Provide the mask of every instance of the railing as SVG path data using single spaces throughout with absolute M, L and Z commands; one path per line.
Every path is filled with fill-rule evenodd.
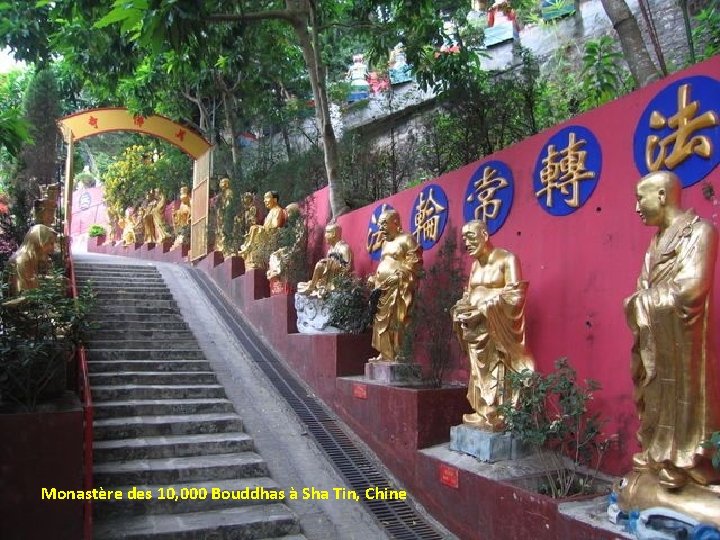
M 84 347 L 80 346 L 76 351 L 75 359 L 78 379 L 77 383 L 82 402 L 84 415 L 84 445 L 83 468 L 83 490 L 91 490 L 93 486 L 93 407 L 90 389 L 86 352 Z M 92 540 L 92 501 L 88 499 L 84 502 L 83 540 Z M 68 259 L 70 291 L 72 297 L 77 299 L 78 295 L 73 262 L 68 248 Z

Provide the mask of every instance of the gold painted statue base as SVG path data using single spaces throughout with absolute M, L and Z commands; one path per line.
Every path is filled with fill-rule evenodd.
M 654 507 L 665 507 L 690 516 L 701 522 L 720 527 L 720 485 L 702 486 L 692 482 L 679 489 L 667 489 L 660 484 L 660 478 L 656 472 L 649 470 L 639 471 L 633 470 L 622 481 L 620 485 L 616 485 L 614 490 L 618 497 L 618 505 L 623 511 L 638 510 L 643 510 Z

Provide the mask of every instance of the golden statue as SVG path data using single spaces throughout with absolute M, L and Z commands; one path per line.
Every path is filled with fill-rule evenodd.
M 292 246 L 284 246 L 272 252 L 269 258 L 268 269 L 266 275 L 268 279 L 278 278 L 281 282 L 289 282 L 291 273 L 298 274 L 292 270 L 300 270 L 292 267 L 298 265 L 298 256 L 306 250 L 307 244 L 307 233 L 304 220 L 301 215 L 300 208 L 297 203 L 291 203 L 285 209 L 285 213 L 287 217 L 287 226 L 292 226 L 294 230 L 294 241 Z
M 164 214 L 166 205 L 166 200 L 165 196 L 159 188 L 155 188 L 153 192 L 154 202 L 151 211 L 155 228 L 155 234 L 156 242 L 163 242 L 171 236 L 167 231 Z
M 468 356 L 470 363 L 470 376 L 467 399 L 475 412 L 463 415 L 464 424 L 490 431 L 501 431 L 504 427 L 504 421 L 498 414 L 497 408 L 502 404 L 516 402 L 518 395 L 512 389 L 507 373 L 534 369 L 534 363 L 525 346 L 524 333 L 524 310 L 527 282 L 522 281 L 520 263 L 515 255 L 503 249 L 494 247 L 490 241 L 486 225 L 482 220 L 473 220 L 464 225 L 461 232 L 468 253 L 474 258 L 467 287 L 462 297 L 451 310 L 454 329 L 463 350 Z
M 189 225 L 191 217 L 191 197 L 189 193 L 189 188 L 183 185 L 180 189 L 180 194 L 179 199 L 180 203 L 178 209 L 173 212 L 173 222 L 176 234 L 179 234 L 181 229 Z
M 154 194 L 151 189 L 146 195 L 146 197 L 140 208 L 140 214 L 143 227 L 143 243 L 157 243 L 155 221 L 153 212 L 154 202 Z
M 38 277 L 47 272 L 50 267 L 50 261 L 49 257 L 54 251 L 58 233 L 46 225 L 39 224 L 33 226 L 26 234 L 23 242 L 19 248 L 10 258 L 8 262 L 9 274 L 10 296 L 17 296 L 26 290 L 38 288 Z
M 279 194 L 275 191 L 270 191 L 264 194 L 264 202 L 268 212 L 263 225 L 254 225 L 249 228 L 239 252 L 245 263 L 245 267 L 249 269 L 266 268 L 270 255 L 273 251 L 277 236 L 277 230 L 285 225 L 287 218 L 286 212 L 278 203 Z
M 119 218 L 118 222 L 120 227 L 122 228 L 122 241 L 124 246 L 134 245 L 137 241 L 135 231 L 137 224 L 135 217 L 133 213 L 133 209 L 129 207 L 126 209 L 124 217 Z
M 228 177 L 224 177 L 220 181 L 219 185 L 220 191 L 215 203 L 216 220 L 215 239 L 215 251 L 225 252 L 227 240 L 224 231 L 226 215 L 232 202 L 233 193 L 230 187 L 230 181 Z
M 113 245 L 116 240 L 116 229 L 119 225 L 121 219 L 120 212 L 120 208 L 116 206 L 107 206 L 108 222 L 105 227 L 106 233 L 106 240 L 104 245 Z
M 321 298 L 334 289 L 334 281 L 336 277 L 349 274 L 352 266 L 352 253 L 349 245 L 341 239 L 342 230 L 339 224 L 331 223 L 325 227 L 325 239 L 329 247 L 326 257 L 320 260 L 316 264 L 310 281 L 298 283 L 297 290 L 299 294 Z
M 399 213 L 395 209 L 384 211 L 380 216 L 378 222 L 382 240 L 380 261 L 375 274 L 369 277 L 368 282 L 375 290 L 374 294 L 379 295 L 373 323 L 372 345 L 380 354 L 376 357 L 369 361 L 378 361 L 397 362 L 402 360 L 399 355 L 404 331 L 409 321 L 409 313 L 412 306 L 416 281 L 416 275 L 422 264 L 421 253 L 413 236 L 402 231 Z
M 664 171 L 647 174 L 636 186 L 637 203 L 636 209 L 644 224 L 659 228 L 648 248 L 635 293 L 625 300 L 626 318 L 634 336 L 631 365 L 635 400 L 640 422 L 638 434 L 641 452 L 633 456 L 633 470 L 617 489 L 621 509 L 643 509 L 654 506 L 664 506 L 692 516 L 701 521 L 720 526 L 720 504 L 717 487 L 711 488 L 707 484 L 720 482 L 720 472 L 712 467 L 710 450 L 702 447 L 714 431 L 720 430 L 720 405 L 716 359 L 712 346 L 714 329 L 710 322 L 711 293 L 717 252 L 717 232 L 710 223 L 700 218 L 691 210 L 681 209 L 681 183 L 674 173 Z
M 172 214 L 173 225 L 176 238 L 172 249 L 179 247 L 190 240 L 185 237 L 189 229 L 191 217 L 191 197 L 187 186 L 182 186 L 180 189 L 179 206 Z

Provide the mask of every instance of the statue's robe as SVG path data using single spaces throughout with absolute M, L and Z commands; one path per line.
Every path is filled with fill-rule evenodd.
M 710 438 L 712 432 L 720 429 L 720 396 L 710 314 L 712 295 L 711 289 L 717 252 L 717 233 L 711 224 L 699 218 L 690 210 L 680 216 L 664 231 L 655 235 L 647 251 L 635 294 L 626 300 L 626 316 L 634 337 L 632 353 L 632 376 L 635 389 L 635 400 L 640 420 L 638 435 L 643 457 L 650 464 L 672 463 L 676 468 L 692 470 L 709 450 L 702 447 L 702 443 Z

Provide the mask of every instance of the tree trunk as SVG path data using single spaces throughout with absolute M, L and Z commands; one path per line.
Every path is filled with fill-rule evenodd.
M 624 0 L 601 0 L 604 9 L 620 38 L 622 50 L 631 72 L 638 86 L 642 87 L 660 78 L 660 74 L 651 59 L 642 37 L 637 21 Z
M 329 202 L 332 219 L 340 215 L 345 207 L 339 188 L 340 184 L 338 177 L 339 161 L 337 143 L 332 125 L 328 102 L 324 70 L 319 49 L 320 45 L 316 35 L 315 25 L 311 23 L 314 36 L 309 34 L 307 21 L 299 17 L 292 20 L 292 25 L 298 38 L 308 70 L 315 103 L 316 118 L 323 142 L 325 166 L 328 184 Z

